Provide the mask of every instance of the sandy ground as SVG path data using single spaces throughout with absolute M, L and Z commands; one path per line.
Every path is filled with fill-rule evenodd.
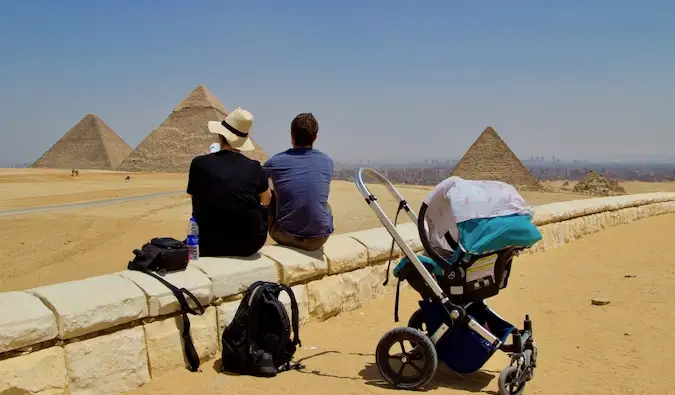
M 637 223 L 611 228 L 551 251 L 517 258 L 508 288 L 488 303 L 503 317 L 520 327 L 525 313 L 531 314 L 537 343 L 540 349 L 539 366 L 535 377 L 525 390 L 526 394 L 564 395 L 647 394 L 675 394 L 675 376 L 668 373 L 675 362 L 675 344 L 672 340 L 672 328 L 675 323 L 675 312 L 671 304 L 675 297 L 674 250 L 671 240 L 675 227 L 675 214 L 643 219 Z M 395 393 L 381 378 L 374 363 L 374 351 L 380 337 L 395 326 L 392 316 L 393 297 L 374 302 L 362 309 L 344 314 L 321 323 L 312 323 L 300 330 L 304 348 L 296 354 L 306 366 L 306 370 L 286 373 L 271 379 L 219 374 L 214 370 L 219 361 L 204 362 L 201 374 L 180 370 L 129 393 L 134 395 L 189 394 L 249 394 L 267 392 L 274 387 L 274 392 L 291 394 L 376 394 Z M 499 352 L 477 373 L 462 376 L 442 367 L 430 385 L 429 393 L 460 394 L 468 393 L 497 394 L 496 376 L 509 361 Z M 402 295 L 401 326 L 415 309 L 416 294 L 410 291 Z M 612 301 L 608 306 L 592 306 L 589 299 L 599 295 Z M 620 245 L 633 246 L 621 250 Z
M 187 196 L 179 195 L 132 202 L 23 215 L 0 217 L 0 268 L 0 292 L 23 289 L 123 270 L 132 257 L 132 251 L 153 237 L 168 236 L 183 239 L 190 210 L 190 202 Z M 149 174 L 131 173 L 132 181 L 126 184 L 124 179 L 128 173 L 93 171 L 80 171 L 79 177 L 70 177 L 70 170 L 14 169 L 0 169 L 0 210 L 76 202 L 177 190 L 184 190 L 186 183 L 186 174 Z M 334 181 L 331 188 L 330 203 L 334 211 L 336 232 L 341 233 L 381 226 L 375 214 L 365 203 L 352 182 Z M 538 193 L 524 192 L 524 197 L 533 205 L 588 197 L 567 192 L 553 193 Z M 414 208 L 418 208 L 422 199 L 430 188 L 418 186 L 401 186 L 400 191 Z M 396 205 L 387 190 L 375 184 L 372 189 L 387 212 L 393 217 Z M 651 188 L 675 186 L 671 184 L 646 184 Z M 402 221 L 408 221 L 402 214 Z

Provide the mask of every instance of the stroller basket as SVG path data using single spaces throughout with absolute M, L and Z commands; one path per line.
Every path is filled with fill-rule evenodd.
M 455 325 L 452 330 L 440 339 L 436 346 L 439 357 L 446 365 L 454 371 L 462 374 L 474 372 L 481 368 L 499 348 L 492 343 L 488 342 L 467 326 Z M 504 320 L 482 302 L 477 302 L 467 307 L 467 314 L 480 325 L 488 328 L 500 341 L 504 344 L 515 328 L 513 325 Z M 438 304 L 420 300 L 419 304 L 429 333 L 432 333 L 439 329 L 444 322 L 444 313 Z

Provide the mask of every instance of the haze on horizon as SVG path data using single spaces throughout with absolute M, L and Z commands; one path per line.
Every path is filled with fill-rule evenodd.
M 97 114 L 132 147 L 141 142 L 199 82 L 207 86 L 229 110 L 241 105 L 255 114 L 253 138 L 270 154 L 289 147 L 289 123 L 298 112 L 313 112 L 321 122 L 318 146 L 339 161 L 394 160 L 406 162 L 429 158 L 458 159 L 488 124 L 494 127 L 519 157 L 541 156 L 568 159 L 675 158 L 675 2 L 663 0 L 639 2 L 625 0 L 485 2 L 375 0 L 322 3 L 306 1 L 119 1 L 113 2 L 28 0 L 0 2 L 0 163 L 32 163 L 88 112 Z

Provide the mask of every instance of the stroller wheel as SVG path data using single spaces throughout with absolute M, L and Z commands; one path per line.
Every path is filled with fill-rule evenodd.
M 428 335 L 427 331 L 427 327 L 423 317 L 422 311 L 423 310 L 419 309 L 413 313 L 410 318 L 408 323 L 408 327 L 414 328 L 419 330 L 423 333 L 427 335 Z
M 376 352 L 376 362 L 381 375 L 385 380 L 399 388 L 406 389 L 412 389 L 420 387 L 426 384 L 433 378 L 438 366 L 438 357 L 434 345 L 426 335 L 415 328 L 407 327 L 400 327 L 389 331 L 379 341 Z
M 514 366 L 509 366 L 503 370 L 500 374 L 498 381 L 498 387 L 500 395 L 519 395 L 523 394 L 526 383 L 524 381 L 519 383 L 518 380 L 518 369 Z

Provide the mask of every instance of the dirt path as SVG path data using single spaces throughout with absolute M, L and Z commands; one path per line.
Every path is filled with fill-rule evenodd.
M 509 287 L 489 304 L 505 318 L 519 326 L 526 311 L 532 315 L 536 339 L 540 349 L 540 366 L 534 379 L 527 387 L 525 394 L 565 395 L 646 394 L 675 394 L 675 376 L 667 374 L 675 363 L 675 344 L 671 331 L 675 323 L 675 285 L 673 233 L 675 229 L 675 215 L 664 215 L 609 229 L 549 252 L 518 258 Z M 397 393 L 382 383 L 374 363 L 373 353 L 380 337 L 388 330 L 396 326 L 392 317 L 393 298 L 375 302 L 363 309 L 347 313 L 322 323 L 313 323 L 303 328 L 301 335 L 305 348 L 298 353 L 308 368 L 304 371 L 285 373 L 273 379 L 228 376 L 214 372 L 214 362 L 205 363 L 200 374 L 178 371 L 129 393 L 134 395 L 189 394 L 249 394 L 269 392 L 303 395 L 316 394 L 374 394 Z M 443 369 L 437 373 L 429 392 L 435 394 L 496 393 L 496 374 L 508 362 L 501 353 L 490 360 L 483 371 L 465 377 Z M 414 309 L 415 295 L 410 291 L 403 296 L 401 318 L 405 321 Z M 600 294 L 612 301 L 608 306 L 591 306 L 590 298 Z
M 53 205 L 37 206 L 13 209 L 0 210 L 0 217 L 7 216 L 29 214 L 78 208 L 116 204 L 135 201 L 185 194 L 181 189 L 177 191 L 170 191 L 145 194 L 139 194 L 121 197 L 110 198 L 95 200 L 82 201 L 78 202 L 57 204 Z

